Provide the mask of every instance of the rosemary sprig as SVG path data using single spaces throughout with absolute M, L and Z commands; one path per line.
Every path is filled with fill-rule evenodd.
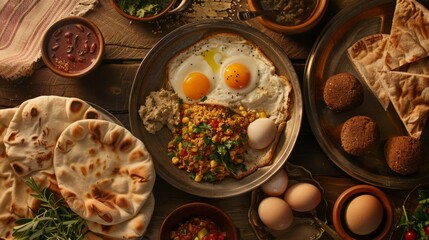
M 15 222 L 16 225 L 13 230 L 13 236 L 18 240 L 43 240 L 41 239 L 54 240 L 82 240 L 85 234 L 86 225 L 84 220 L 70 209 L 64 201 L 64 199 L 58 197 L 51 191 L 47 187 L 41 190 L 33 178 L 24 182 L 36 193 L 31 195 L 40 201 L 40 207 L 35 214 L 35 218 L 26 218 L 20 219 Z

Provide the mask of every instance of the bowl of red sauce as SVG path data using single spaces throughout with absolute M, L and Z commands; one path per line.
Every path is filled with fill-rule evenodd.
M 158 240 L 179 240 L 188 239 L 211 240 L 237 240 L 238 238 L 237 231 L 230 217 L 224 212 L 221 209 L 210 204 L 199 202 L 193 202 L 181 206 L 172 211 L 164 220 L 159 231 Z
M 259 22 L 264 26 L 277 32 L 289 34 L 298 34 L 306 32 L 315 26 L 322 18 L 326 10 L 328 4 L 328 0 L 248 0 L 249 9 L 253 11 L 274 10 L 275 12 L 257 17 Z
M 86 18 L 75 16 L 64 18 L 54 23 L 45 33 L 42 42 L 42 58 L 46 66 L 59 75 L 64 77 L 77 78 L 82 77 L 88 74 L 93 70 L 100 65 L 104 52 L 104 39 L 102 34 L 98 27 L 92 22 Z

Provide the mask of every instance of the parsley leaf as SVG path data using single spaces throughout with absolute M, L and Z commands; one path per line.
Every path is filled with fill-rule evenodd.
M 16 225 L 13 229 L 13 235 L 17 240 L 36 239 L 43 236 L 46 239 L 71 239 L 80 240 L 84 238 L 86 226 L 85 220 L 81 218 L 68 207 L 63 198 L 59 198 L 51 191 L 48 188 L 40 189 L 35 180 L 31 178 L 25 182 L 35 193 L 31 195 L 41 202 L 40 206 L 34 218 L 26 218 L 20 219 L 15 222 Z

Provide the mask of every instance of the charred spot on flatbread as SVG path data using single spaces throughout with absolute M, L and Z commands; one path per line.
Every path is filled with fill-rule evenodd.
M 98 112 L 94 111 L 88 111 L 86 114 L 85 119 L 100 119 L 100 114 Z

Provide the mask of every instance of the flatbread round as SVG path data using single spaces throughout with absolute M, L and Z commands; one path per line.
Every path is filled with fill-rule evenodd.
M 9 125 L 9 124 L 18 108 L 11 108 L 9 109 L 1 109 L 0 112 L 0 194 L 0 239 L 14 239 L 12 236 L 13 227 L 15 226 L 15 221 L 21 218 L 26 218 L 31 216 L 31 208 L 35 208 L 36 200 L 30 195 L 34 192 L 28 187 L 23 178 L 16 175 L 11 166 L 5 151 L 5 146 L 3 142 L 3 138 Z M 51 175 L 43 171 L 31 175 L 39 186 L 45 187 L 49 185 L 50 177 Z
M 12 239 L 12 229 L 15 224 L 13 223 L 19 218 L 11 212 L 12 206 L 12 196 L 14 189 L 19 186 L 23 186 L 21 182 L 15 183 L 15 175 L 6 156 L 5 152 L 5 148 L 3 142 L 3 138 L 11 119 L 16 111 L 16 109 L 1 109 L 0 112 L 0 177 L 1 181 L 0 188 L 1 195 L 0 196 L 0 239 Z M 24 206 L 20 203 L 17 204 L 18 209 L 23 209 Z
M 53 152 L 56 142 L 60 134 L 70 123 L 83 119 L 88 119 L 101 118 L 101 114 L 87 103 L 80 99 L 55 96 L 42 96 L 26 101 L 20 105 L 16 113 L 12 119 L 5 135 L 4 141 L 6 148 L 6 152 L 16 173 L 20 176 L 25 176 L 32 172 L 39 170 L 46 169 L 52 166 Z
M 130 220 L 120 223 L 116 225 L 108 226 L 99 224 L 94 222 L 88 221 L 87 222 L 88 229 L 93 232 L 101 235 L 105 238 L 123 239 L 132 239 L 140 237 L 144 235 L 148 226 L 154 210 L 155 204 L 155 199 L 152 193 L 149 198 L 140 210 L 138 214 Z
M 130 219 L 137 214 L 142 206 L 149 197 L 152 191 L 156 176 L 151 157 L 143 143 L 122 126 L 103 120 L 83 120 L 72 123 L 65 129 L 59 138 L 54 153 L 54 168 L 61 193 L 70 208 L 84 219 L 106 225 L 114 225 Z

